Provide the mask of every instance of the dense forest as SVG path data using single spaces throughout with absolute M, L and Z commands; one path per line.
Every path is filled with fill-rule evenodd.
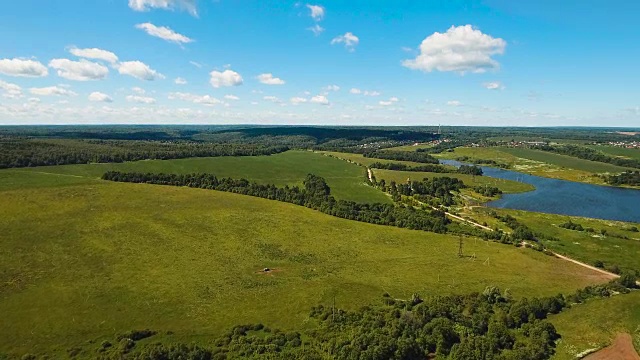
M 398 171 L 425 172 L 444 173 L 453 173 L 457 170 L 441 165 L 437 164 L 429 164 L 418 166 L 412 166 L 401 163 L 384 163 L 376 162 L 369 165 L 370 168 L 380 169 L 384 169 Z
M 509 292 L 490 286 L 482 292 L 463 295 L 431 296 L 423 297 L 415 292 L 409 299 L 397 299 L 385 293 L 379 303 L 348 311 L 333 306 L 319 305 L 312 308 L 309 314 L 309 324 L 313 325 L 303 332 L 282 332 L 259 323 L 235 326 L 226 333 L 205 346 L 179 344 L 166 345 L 152 341 L 157 332 L 149 330 L 132 331 L 118 336 L 112 341 L 104 340 L 95 350 L 94 356 L 103 360 L 118 359 L 191 359 L 204 360 L 237 358 L 260 359 L 317 359 L 420 360 L 428 358 L 455 359 L 548 360 L 555 352 L 556 340 L 562 338 L 547 317 L 596 297 L 623 296 L 636 286 L 634 277 L 624 275 L 620 279 L 601 285 L 589 286 L 572 294 L 537 298 L 513 298 Z M 138 344 L 144 338 L 146 342 Z
M 457 161 L 470 163 L 478 165 L 488 165 L 505 169 L 509 169 L 511 167 L 510 165 L 505 163 L 497 162 L 495 160 L 487 159 L 474 158 L 466 156 L 461 156 L 454 159 Z
M 191 174 L 187 175 L 171 174 L 131 173 L 115 172 L 111 171 L 103 175 L 104 180 L 177 186 L 184 186 L 230 192 L 296 204 L 317 210 L 330 215 L 342 218 L 370 223 L 443 233 L 447 231 L 446 225 L 450 222 L 442 211 L 419 211 L 412 207 L 398 206 L 387 204 L 364 204 L 341 200 L 336 200 L 330 193 L 330 189 L 323 178 L 309 174 L 303 182 L 305 188 L 291 187 L 287 186 L 280 188 L 273 185 L 263 185 L 251 182 L 245 179 L 219 178 L 211 174 Z
M 606 163 L 624 167 L 640 168 L 640 160 L 623 158 L 620 157 L 610 156 L 590 148 L 579 146 L 566 144 L 564 145 L 539 145 L 533 146 L 530 148 L 576 157 L 582 159 Z
M 420 163 L 433 164 L 439 164 L 439 160 L 432 156 L 426 153 L 419 152 L 399 151 L 390 151 L 378 150 L 380 151 L 366 152 L 363 154 L 365 157 L 389 160 L 402 161 L 408 161 Z
M 68 140 L 0 139 L 0 168 L 7 168 L 89 163 L 117 163 L 121 162 L 151 159 L 171 159 L 195 157 L 234 156 L 245 156 L 268 155 L 279 153 L 289 150 L 287 146 L 270 146 L 246 144 L 219 144 L 176 141 L 98 140 Z
M 618 186 L 623 185 L 640 186 L 640 171 L 627 171 L 617 175 L 607 176 L 606 178 L 606 182 L 612 185 Z

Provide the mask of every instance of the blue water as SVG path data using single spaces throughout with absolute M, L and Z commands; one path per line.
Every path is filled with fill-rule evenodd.
M 587 184 L 569 181 L 545 178 L 508 170 L 488 167 L 482 167 L 484 175 L 495 178 L 518 181 L 535 186 L 535 190 L 530 192 L 514 194 L 504 194 L 501 199 L 486 204 L 491 207 L 524 210 L 547 213 L 567 215 L 613 220 L 636 222 L 640 222 L 640 190 L 613 187 Z M 460 162 L 448 160 L 441 160 L 445 164 L 459 166 Z

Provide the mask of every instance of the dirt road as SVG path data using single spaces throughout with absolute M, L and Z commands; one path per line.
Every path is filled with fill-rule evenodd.
M 630 334 L 622 333 L 617 335 L 612 345 L 587 356 L 582 359 L 587 360 L 640 360 L 640 356 L 636 351 L 633 345 L 633 340 Z

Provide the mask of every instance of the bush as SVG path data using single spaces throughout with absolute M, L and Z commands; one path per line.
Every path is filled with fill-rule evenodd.
M 604 262 L 600 260 L 597 260 L 594 262 L 594 266 L 598 268 L 604 268 Z

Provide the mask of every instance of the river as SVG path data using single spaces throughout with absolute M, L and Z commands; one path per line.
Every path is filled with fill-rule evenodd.
M 602 219 L 635 222 L 640 222 L 640 190 L 596 185 L 546 178 L 514 171 L 482 166 L 484 176 L 523 182 L 535 186 L 535 190 L 530 192 L 513 194 L 504 194 L 502 198 L 488 203 L 489 207 L 514 209 Z M 463 163 L 450 160 L 441 160 L 445 164 L 458 166 Z

